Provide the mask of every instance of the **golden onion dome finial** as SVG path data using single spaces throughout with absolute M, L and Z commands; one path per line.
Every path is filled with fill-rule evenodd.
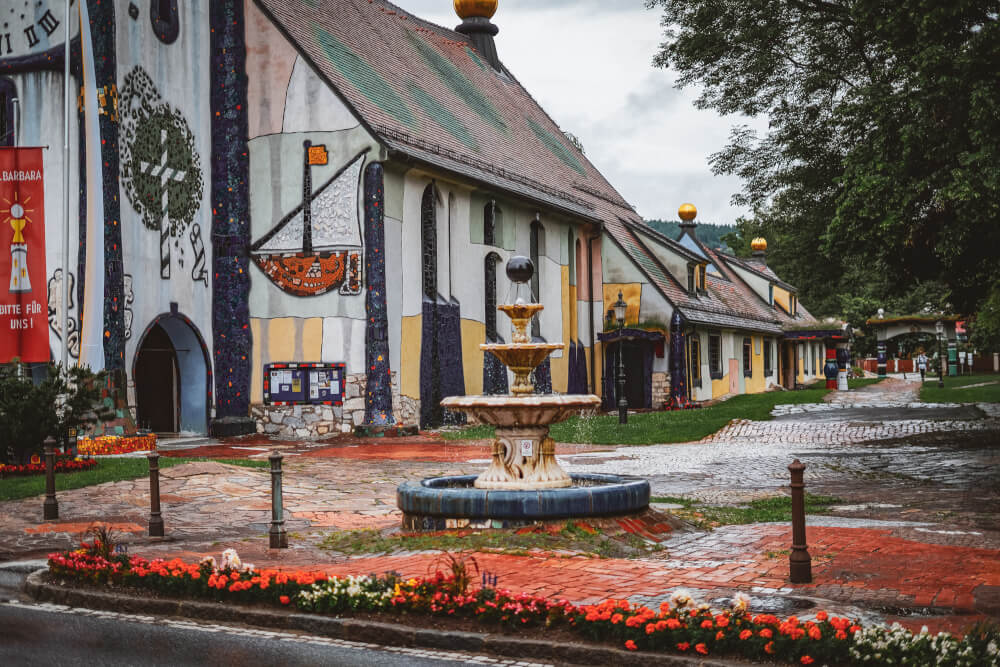
M 463 20 L 472 17 L 483 17 L 488 19 L 493 17 L 498 7 L 498 0 L 454 0 L 454 7 L 457 15 Z
M 758 252 L 765 252 L 767 249 L 767 242 L 765 238 L 761 237 L 755 237 L 751 242 L 751 247 L 753 251 Z
M 693 221 L 697 215 L 697 209 L 692 203 L 684 203 L 679 207 L 678 214 L 681 220 L 685 222 Z

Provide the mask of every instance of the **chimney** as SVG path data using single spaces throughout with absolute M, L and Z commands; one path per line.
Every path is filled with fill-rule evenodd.
M 464 22 L 455 28 L 457 32 L 468 35 L 474 46 L 484 60 L 497 72 L 502 71 L 494 40 L 499 31 L 498 27 L 490 21 L 498 6 L 498 0 L 454 0 L 455 11 Z

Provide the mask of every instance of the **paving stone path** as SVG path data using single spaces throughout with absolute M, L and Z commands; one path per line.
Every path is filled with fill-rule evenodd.
M 664 542 L 664 555 L 643 560 L 590 559 L 542 554 L 527 556 L 477 554 L 480 568 L 500 576 L 500 586 L 562 596 L 579 603 L 618 596 L 653 602 L 680 586 L 695 589 L 706 599 L 720 599 L 738 590 L 754 595 L 762 607 L 787 604 L 818 605 L 867 618 L 893 618 L 894 610 L 918 611 L 909 624 L 958 629 L 982 615 L 1000 617 L 1000 490 L 998 483 L 1000 424 L 991 405 L 967 418 L 817 421 L 808 410 L 771 422 L 735 422 L 702 442 L 644 447 L 558 446 L 559 459 L 569 471 L 632 473 L 649 479 L 655 496 L 683 496 L 714 504 L 738 504 L 787 492 L 787 465 L 796 457 L 806 463 L 807 490 L 844 499 L 830 516 L 809 516 L 808 540 L 813 557 L 814 583 L 794 586 L 786 583 L 790 525 L 778 523 L 720 527 L 711 532 L 679 532 Z M 59 493 L 60 521 L 41 520 L 41 497 L 0 503 L 0 559 L 21 558 L 71 546 L 92 521 L 104 521 L 128 535 L 132 552 L 196 559 L 234 545 L 246 562 L 290 568 L 320 567 L 336 574 L 399 571 L 407 575 L 430 574 L 442 561 L 439 553 L 416 553 L 369 557 L 346 557 L 323 550 L 319 544 L 329 531 L 398 526 L 395 491 L 400 482 L 429 476 L 480 473 L 488 459 L 488 443 L 444 442 L 427 435 L 412 438 L 348 443 L 275 442 L 258 437 L 209 444 L 173 453 L 197 456 L 239 456 L 264 459 L 276 447 L 285 453 L 284 502 L 290 549 L 269 551 L 265 534 L 270 516 L 270 481 L 268 471 L 211 462 L 185 464 L 161 470 L 161 496 L 167 539 L 144 538 L 148 509 L 148 480 L 138 479 Z M 889 380 L 834 399 L 823 409 L 847 416 L 860 404 L 867 410 L 888 411 L 912 404 L 918 383 Z

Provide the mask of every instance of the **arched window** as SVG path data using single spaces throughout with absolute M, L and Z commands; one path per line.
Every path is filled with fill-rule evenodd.
M 17 97 L 17 92 L 15 84 L 9 79 L 5 78 L 0 78 L 0 146 L 14 146 L 16 137 L 15 135 L 16 129 L 14 123 L 14 104 Z
M 180 30 L 177 0 L 150 0 L 150 17 L 154 33 L 160 41 L 166 44 L 171 44 L 178 38 Z
M 498 341 L 497 320 L 497 266 L 502 260 L 498 254 L 492 252 L 486 255 L 484 262 L 484 275 L 485 315 L 484 319 L 485 327 L 486 342 L 494 342 Z
M 437 255 L 436 198 L 435 186 L 432 182 L 424 190 L 421 207 L 421 245 L 422 267 L 422 284 L 424 296 L 432 301 L 436 300 L 438 290 L 437 285 Z
M 484 245 L 495 246 L 495 228 L 496 230 L 495 220 L 496 204 L 493 199 L 484 206 L 484 216 L 483 241 Z
M 532 293 L 536 300 L 541 304 L 542 298 L 540 292 L 540 274 L 541 270 L 540 259 L 545 253 L 545 229 L 537 218 L 531 225 L 530 234 L 530 257 L 534 267 L 534 272 L 531 281 L 531 287 Z M 541 337 L 539 318 L 536 317 L 532 319 L 532 337 Z

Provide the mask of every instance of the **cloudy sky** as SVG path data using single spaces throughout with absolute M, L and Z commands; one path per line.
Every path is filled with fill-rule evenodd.
M 661 40 L 660 11 L 645 9 L 643 0 L 501 0 L 493 21 L 500 29 L 496 44 L 502 61 L 563 129 L 580 138 L 588 157 L 644 218 L 676 219 L 677 206 L 689 200 L 699 208 L 699 222 L 731 223 L 744 211 L 729 204 L 732 194 L 741 188 L 736 177 L 715 177 L 708 168 L 708 156 L 724 147 L 731 125 L 746 122 L 742 117 L 720 117 L 714 112 L 695 109 L 696 89 L 675 89 L 673 72 L 652 67 L 652 59 Z M 395 4 L 423 18 L 451 28 L 459 23 L 450 0 L 392 0 Z M 751 124 L 766 128 L 760 120 Z

